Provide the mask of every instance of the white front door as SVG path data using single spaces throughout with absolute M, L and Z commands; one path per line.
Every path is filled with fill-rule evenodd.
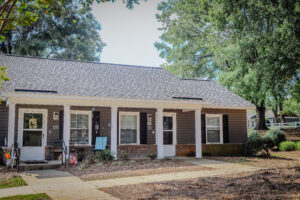
M 163 120 L 163 138 L 164 148 L 163 146 L 164 155 L 165 157 L 172 156 L 176 156 L 176 142 L 177 144 L 176 137 L 176 113 L 164 113 Z
M 43 160 L 45 159 L 45 149 L 47 138 L 47 109 L 19 109 L 18 135 L 18 143 L 21 150 L 21 155 L 20 159 L 24 161 Z

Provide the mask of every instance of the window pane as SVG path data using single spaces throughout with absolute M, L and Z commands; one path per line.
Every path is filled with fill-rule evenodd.
M 71 141 L 69 142 L 76 144 L 89 144 L 89 139 L 88 134 L 89 130 L 87 129 L 71 129 L 71 135 L 70 133 Z
M 71 128 L 77 128 L 77 118 L 76 114 L 71 114 Z
M 82 115 L 78 114 L 77 115 L 77 128 L 82 128 L 82 122 L 83 118 L 82 120 Z
M 163 139 L 164 145 L 173 144 L 173 131 L 163 131 Z
M 24 148 L 26 146 L 42 146 L 42 131 L 23 131 L 23 144 Z
M 174 118 L 171 117 L 163 117 L 163 130 L 173 130 L 173 123 L 172 119 Z
M 207 142 L 210 143 L 220 143 L 220 130 L 207 130 Z
M 137 127 L 137 116 L 135 115 L 121 115 L 121 129 L 136 129 Z
M 24 113 L 24 119 L 23 128 L 26 129 L 42 129 L 43 115 L 44 114 L 38 113 Z
M 121 144 L 124 144 L 137 143 L 137 131 L 132 129 L 121 129 Z
M 84 114 L 86 115 L 82 115 L 82 128 L 86 128 L 87 130 L 88 126 L 88 115 Z
M 219 117 L 209 117 L 205 120 L 207 120 L 207 124 L 206 122 L 207 128 L 209 130 L 219 130 L 220 128 L 220 122 Z

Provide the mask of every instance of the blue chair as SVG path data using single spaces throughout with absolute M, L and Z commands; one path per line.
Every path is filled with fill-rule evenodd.
M 96 137 L 95 144 L 95 149 L 94 147 L 93 151 L 101 151 L 106 149 L 107 147 L 107 138 L 106 136 L 104 137 Z

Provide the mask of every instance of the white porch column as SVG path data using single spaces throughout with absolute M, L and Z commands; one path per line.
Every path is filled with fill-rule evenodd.
M 195 109 L 195 138 L 196 154 L 196 158 L 202 158 L 202 140 L 201 136 L 202 138 L 201 127 L 201 109 L 197 109 L 196 111 Z
M 161 108 L 157 108 L 156 117 L 156 125 L 155 123 L 156 131 L 156 136 L 157 152 L 157 157 L 158 159 L 162 159 L 164 158 L 163 145 L 163 109 Z
M 110 146 L 112 155 L 114 155 L 115 159 L 117 159 L 117 119 L 118 121 L 117 116 L 117 107 L 111 107 L 111 148 Z
M 9 146 L 12 146 L 14 143 L 15 127 L 15 104 L 11 104 L 10 102 L 9 107 L 9 113 L 8 130 L 8 141 L 7 145 Z
M 70 136 L 70 106 L 68 105 L 64 105 L 64 118 L 63 135 L 63 139 L 65 144 L 67 148 L 67 160 L 69 156 L 69 152 Z

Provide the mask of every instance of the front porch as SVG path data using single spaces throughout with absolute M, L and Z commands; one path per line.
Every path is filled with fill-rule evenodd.
M 246 114 L 245 110 L 231 110 L 202 108 L 204 104 L 195 103 L 187 104 L 175 102 L 161 102 L 157 103 L 147 102 L 130 102 L 86 101 L 77 101 L 57 99 L 56 101 L 50 101 L 46 99 L 23 99 L 16 98 L 9 101 L 9 124 L 8 145 L 10 146 L 16 141 L 21 149 L 21 160 L 57 160 L 63 151 L 62 146 L 66 149 L 64 157 L 69 158 L 70 151 L 81 149 L 85 151 L 91 151 L 95 144 L 95 137 L 107 137 L 107 147 L 117 160 L 119 154 L 125 153 L 134 158 L 145 158 L 149 154 L 156 153 L 158 159 L 171 156 L 194 156 L 198 158 L 202 157 L 203 144 L 205 149 L 212 149 L 212 146 L 222 145 L 225 143 L 242 143 L 247 133 L 246 128 Z M 213 147 L 220 152 L 225 149 Z M 243 124 L 235 126 L 236 121 Z M 229 125 L 229 115 L 232 121 Z M 230 146 L 227 145 L 229 149 L 235 149 Z M 59 140 L 61 145 L 56 145 Z

